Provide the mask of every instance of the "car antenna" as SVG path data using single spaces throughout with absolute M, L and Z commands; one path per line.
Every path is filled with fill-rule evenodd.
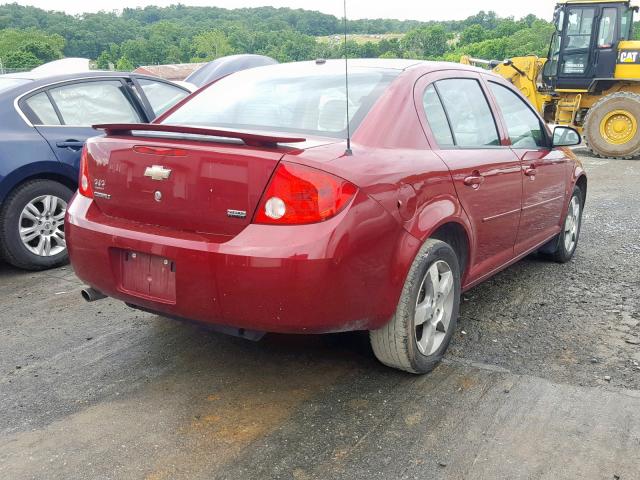
M 347 147 L 345 151 L 345 155 L 350 156 L 353 154 L 351 147 L 351 134 L 350 129 L 349 106 L 349 92 L 348 69 L 348 61 L 347 38 L 347 17 L 346 0 L 343 0 L 343 7 L 344 15 L 343 19 L 344 25 L 344 46 L 345 68 L 345 78 L 346 96 L 346 100 L 347 140 Z

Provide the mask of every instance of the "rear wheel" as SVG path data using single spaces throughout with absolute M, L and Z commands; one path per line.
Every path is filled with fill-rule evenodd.
M 0 254 L 9 263 L 19 268 L 31 270 L 39 270 L 56 267 L 65 263 L 68 259 L 64 233 L 64 221 L 67 205 L 72 195 L 72 190 L 57 182 L 43 179 L 26 182 L 11 193 L 0 209 Z
M 640 156 L 640 95 L 629 92 L 618 92 L 602 98 L 589 109 L 585 118 L 584 127 L 585 142 L 592 153 L 602 157 L 625 159 Z
M 459 310 L 460 288 L 460 273 L 458 260 L 454 251 L 448 244 L 438 240 L 429 239 L 425 243 L 413 263 L 406 280 L 396 312 L 390 321 L 384 327 L 370 332 L 370 339 L 373 350 L 377 358 L 386 365 L 413 373 L 426 373 L 432 370 L 441 359 L 449 344 L 454 331 Z

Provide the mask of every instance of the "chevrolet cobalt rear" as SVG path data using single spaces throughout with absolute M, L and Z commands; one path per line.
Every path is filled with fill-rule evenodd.
M 234 74 L 205 88 L 151 124 L 112 124 L 99 126 L 106 134 L 88 141 L 82 158 L 79 190 L 69 207 L 65 231 L 72 264 L 78 276 L 91 287 L 85 294 L 93 299 L 106 294 L 137 308 L 173 318 L 201 322 L 230 333 L 257 339 L 263 332 L 312 333 L 369 330 L 374 353 L 384 364 L 415 373 L 428 372 L 439 362 L 455 330 L 461 293 L 536 250 L 559 262 L 568 262 L 576 250 L 587 184 L 581 165 L 566 146 L 580 142 L 576 131 L 558 127 L 552 134 L 518 91 L 494 74 L 462 66 L 424 62 L 371 60 L 350 62 L 348 99 L 345 90 L 344 62 L 314 62 L 268 66 Z M 348 123 L 353 134 L 350 150 L 346 141 Z

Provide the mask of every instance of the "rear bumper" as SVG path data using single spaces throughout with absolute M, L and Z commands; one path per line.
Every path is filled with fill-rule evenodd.
M 90 199 L 77 195 L 69 206 L 66 227 L 66 236 L 72 265 L 81 280 L 110 296 L 140 307 L 167 315 L 217 325 L 263 331 L 290 333 L 318 333 L 379 328 L 389 319 L 395 310 L 410 261 L 405 252 L 418 250 L 419 244 L 378 204 L 360 192 L 351 206 L 335 218 L 323 223 L 299 226 L 250 225 L 234 238 L 185 232 L 134 223 L 105 216 Z M 123 290 L 120 269 L 121 251 L 138 252 L 162 257 L 175 262 L 175 301 L 167 302 L 149 298 Z

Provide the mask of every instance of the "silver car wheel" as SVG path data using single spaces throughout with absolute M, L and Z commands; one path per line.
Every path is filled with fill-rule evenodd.
M 67 206 L 65 201 L 54 195 L 43 195 L 35 198 L 26 205 L 20 215 L 19 222 L 19 233 L 24 246 L 32 253 L 39 256 L 48 257 L 58 255 L 66 250 L 64 230 L 64 222 Z
M 451 322 L 454 302 L 454 278 L 450 266 L 444 261 L 440 260 L 433 263 L 428 270 L 423 280 L 419 290 L 415 308 L 414 323 L 415 340 L 419 350 L 424 355 L 429 356 L 436 352 L 443 343 Z
M 577 196 L 572 196 L 564 226 L 564 244 L 566 253 L 571 253 L 576 246 L 580 223 L 581 216 L 580 215 L 580 211 L 581 207 L 580 202 Z

